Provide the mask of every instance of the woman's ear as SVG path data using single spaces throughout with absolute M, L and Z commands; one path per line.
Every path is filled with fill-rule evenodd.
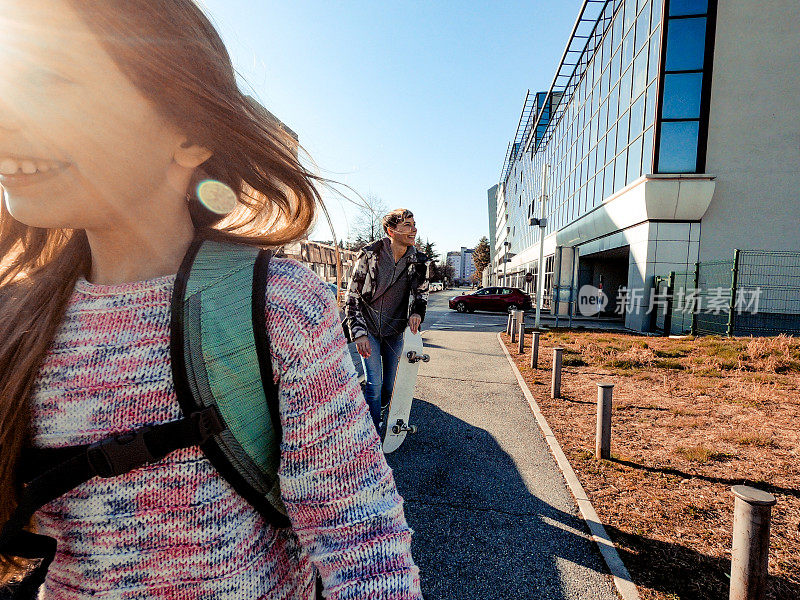
M 177 164 L 188 169 L 194 169 L 198 167 L 210 158 L 213 154 L 209 149 L 186 140 L 179 145 L 174 154 L 173 159 Z

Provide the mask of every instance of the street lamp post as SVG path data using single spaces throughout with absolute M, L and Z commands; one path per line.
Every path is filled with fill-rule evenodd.
M 544 289 L 544 267 L 543 263 L 544 255 L 544 240 L 545 230 L 547 223 L 545 215 L 547 196 L 547 185 L 550 165 L 544 163 L 542 173 L 542 191 L 540 201 L 540 216 L 538 223 L 540 229 L 539 242 L 539 250 L 538 271 L 535 320 L 535 326 L 538 330 L 540 326 L 540 318 Z
M 503 263 L 504 267 L 503 274 L 503 285 L 507 285 L 507 271 L 508 267 L 507 265 L 509 261 L 508 253 L 511 245 L 509 241 L 504 241 L 504 248 Z

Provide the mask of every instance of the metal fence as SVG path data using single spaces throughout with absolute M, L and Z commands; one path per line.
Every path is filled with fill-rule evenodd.
M 653 328 L 671 334 L 691 333 L 701 335 L 748 335 L 767 336 L 782 333 L 800 335 L 800 253 L 776 251 L 744 251 L 736 249 L 732 260 L 707 261 L 696 264 L 694 271 L 670 273 L 656 278 L 653 293 L 657 297 L 666 298 L 665 302 L 657 303 L 651 322 Z

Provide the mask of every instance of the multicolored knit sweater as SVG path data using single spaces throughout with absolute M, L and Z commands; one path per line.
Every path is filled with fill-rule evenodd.
M 333 298 L 316 275 L 291 260 L 271 260 L 267 296 L 267 323 L 284 433 L 280 471 L 282 493 L 293 527 L 291 531 L 273 529 L 223 480 L 197 447 L 178 451 L 155 464 L 112 479 L 94 478 L 41 509 L 36 515 L 37 530 L 58 540 L 58 552 L 41 592 L 44 599 L 75 600 L 87 598 L 197 600 L 306 599 L 313 593 L 313 564 L 320 570 L 328 599 L 421 599 L 419 573 L 410 554 L 411 532 L 350 361 Z M 174 275 L 146 281 L 106 287 L 79 280 L 53 345 L 40 373 L 33 398 L 33 441 L 37 447 L 58 447 L 89 443 L 145 425 L 171 421 L 181 416 L 171 377 L 169 349 L 170 302 Z

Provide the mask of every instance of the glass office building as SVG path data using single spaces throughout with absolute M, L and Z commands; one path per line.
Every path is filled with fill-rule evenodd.
M 688 270 L 700 259 L 701 227 L 711 206 L 719 214 L 719 174 L 709 169 L 709 151 L 713 161 L 721 160 L 717 145 L 738 141 L 721 139 L 734 126 L 725 115 L 744 100 L 728 91 L 737 68 L 751 70 L 769 57 L 769 49 L 758 46 L 759 27 L 752 24 L 753 5 L 742 0 L 589 0 L 584 2 L 548 92 L 529 93 L 503 165 L 494 212 L 495 251 L 491 274 L 496 282 L 536 290 L 539 270 L 539 235 L 544 234 L 544 266 L 545 304 L 551 311 L 566 312 L 580 285 L 591 284 L 604 288 L 610 298 L 607 311 L 621 313 L 628 327 L 646 331 L 650 322 L 641 306 L 619 311 L 618 289 L 639 287 L 644 291 L 636 302 L 646 306 L 653 278 L 671 270 Z M 797 24 L 798 18 L 790 0 L 778 0 L 765 10 Z M 786 28 L 787 57 L 798 50 L 798 37 Z M 795 74 L 777 90 L 782 94 L 798 94 Z M 737 67 L 732 55 L 735 40 L 742 63 Z M 756 87 L 757 72 L 748 73 L 747 86 Z M 720 37 L 724 38 L 722 56 L 714 54 Z M 524 275 L 534 273 L 534 282 L 525 286 Z M 715 87 L 716 72 L 721 71 L 722 83 Z M 546 226 L 538 226 L 543 206 Z M 769 183 L 761 177 L 763 190 Z

